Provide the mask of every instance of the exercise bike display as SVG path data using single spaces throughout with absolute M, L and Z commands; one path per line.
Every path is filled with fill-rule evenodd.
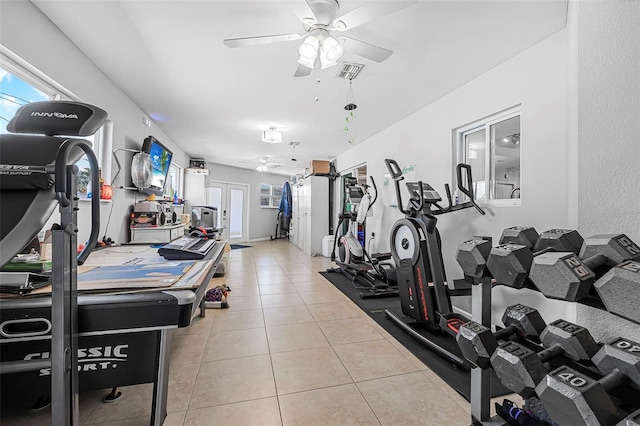
M 326 272 L 340 272 L 349 277 L 356 287 L 363 290 L 360 294 L 360 298 L 388 297 L 397 296 L 398 292 L 395 282 L 395 269 L 392 265 L 381 262 L 391 259 L 391 253 L 370 255 L 360 242 L 356 236 L 358 225 L 365 226 L 367 214 L 377 199 L 377 189 L 373 178 L 371 180 L 375 194 L 372 199 L 368 185 L 359 185 L 355 177 L 343 177 L 343 188 L 346 198 L 342 213 L 339 216 L 339 221 L 336 229 L 340 229 L 344 223 L 348 222 L 348 229 L 345 234 L 334 240 L 331 258 L 338 266 L 338 268 L 330 268 Z
M 457 186 L 459 191 L 468 197 L 469 201 L 453 206 L 449 184 L 444 184 L 449 206 L 443 207 L 438 204 L 443 198 L 429 185 L 422 182 L 407 182 L 406 185 L 411 195 L 406 208 L 403 204 L 400 183 L 404 178 L 401 170 L 396 161 L 386 158 L 385 163 L 394 181 L 398 208 L 406 217 L 396 221 L 392 228 L 390 244 L 393 257 L 395 262 L 402 313 L 416 321 L 411 325 L 418 325 L 430 331 L 443 331 L 453 336 L 457 335 L 459 327 L 469 319 L 453 311 L 443 262 L 440 235 L 436 227 L 437 220 L 436 216 L 472 207 L 476 208 L 481 215 L 486 213 L 474 202 L 473 185 L 470 165 L 458 164 L 456 168 Z M 463 358 L 441 347 L 418 332 L 406 321 L 387 309 L 384 314 L 422 344 L 439 354 L 462 366 L 468 366 Z M 462 174 L 464 169 L 466 176 L 466 187 L 463 183 Z

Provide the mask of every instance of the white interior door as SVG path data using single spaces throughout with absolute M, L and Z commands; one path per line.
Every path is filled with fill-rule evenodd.
M 248 185 L 222 182 L 211 181 L 207 193 L 207 205 L 218 208 L 218 221 L 217 228 L 222 229 L 222 238 L 230 243 L 240 243 L 248 241 Z

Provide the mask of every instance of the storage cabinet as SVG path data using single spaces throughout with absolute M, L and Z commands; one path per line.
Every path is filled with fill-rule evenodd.
M 292 216 L 290 237 L 290 241 L 307 253 L 311 255 L 322 255 L 322 238 L 329 233 L 329 180 L 327 177 L 315 176 L 308 176 L 292 187 Z
M 157 227 L 139 228 L 130 228 L 131 236 L 131 243 L 166 244 L 180 237 L 184 236 L 184 224 L 176 224 L 174 225 L 169 225 Z

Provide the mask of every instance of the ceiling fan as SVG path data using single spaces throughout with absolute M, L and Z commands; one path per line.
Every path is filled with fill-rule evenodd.
M 383 16 L 415 4 L 418 0 L 404 1 L 370 1 L 357 8 L 339 16 L 340 6 L 338 0 L 306 0 L 306 6 L 304 11 L 296 13 L 303 25 L 305 33 L 301 34 L 297 33 L 225 39 L 224 44 L 231 48 L 275 43 L 304 39 L 298 48 L 300 55 L 298 68 L 295 73 L 294 77 L 301 77 L 310 75 L 312 70 L 317 67 L 323 69 L 336 65 L 345 50 L 375 62 L 381 62 L 387 59 L 393 52 L 387 49 L 342 35 L 334 37 L 331 32 L 344 32 Z
M 267 156 L 259 156 L 258 159 L 258 163 L 256 169 L 257 171 L 261 172 L 265 172 L 269 170 L 269 169 L 273 169 L 281 167 L 281 165 L 277 163 L 269 162 Z

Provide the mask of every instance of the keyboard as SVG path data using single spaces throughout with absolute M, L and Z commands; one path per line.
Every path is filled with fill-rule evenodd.
M 206 257 L 208 253 L 212 250 L 216 243 L 216 241 L 212 239 L 205 239 L 197 237 L 190 237 L 186 236 L 177 239 L 159 249 L 158 254 L 168 260 L 200 260 Z

